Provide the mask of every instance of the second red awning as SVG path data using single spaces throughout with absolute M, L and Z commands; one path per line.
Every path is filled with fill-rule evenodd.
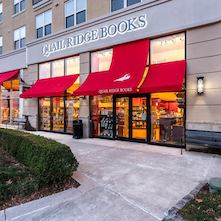
M 137 88 L 141 81 L 146 67 L 147 63 L 149 48 L 149 39 L 144 39 L 146 40 L 142 40 L 130 43 L 120 45 L 113 47 L 113 53 L 112 62 L 109 70 L 101 72 L 90 73 L 84 83 L 74 92 L 74 96 L 78 96 L 81 95 L 85 96 L 90 95 L 88 96 L 107 94 L 124 94 L 135 93 L 137 92 Z
M 183 85 L 185 77 L 186 67 L 186 62 L 187 61 L 183 60 L 182 61 L 178 61 L 165 63 L 150 65 L 150 67 L 146 78 L 140 89 L 140 93 L 144 93 L 163 92 L 173 92 L 180 91 L 183 89 Z
M 32 87 L 20 95 L 21 98 L 25 98 L 44 97 L 59 96 L 63 96 L 66 90 L 72 86 L 76 81 L 79 76 L 80 75 L 69 75 L 71 76 L 54 77 L 56 78 L 41 79 L 36 82 Z

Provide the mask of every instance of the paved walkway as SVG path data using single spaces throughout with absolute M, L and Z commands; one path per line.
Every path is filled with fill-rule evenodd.
M 36 133 L 69 145 L 80 163 L 79 171 L 73 175 L 82 185 L 77 189 L 71 189 L 48 197 L 6 210 L 6 214 L 7 220 L 14 221 L 117 221 L 155 221 L 162 220 L 168 209 L 175 205 L 178 201 L 194 189 L 200 182 L 215 176 L 221 176 L 221 156 L 211 155 L 198 153 L 186 152 L 181 156 L 180 149 L 162 147 L 136 143 L 131 143 L 120 141 L 112 141 L 97 139 L 91 139 L 73 140 L 70 135 L 65 135 L 41 132 Z M 4 220 L 3 212 L 0 212 L 0 221 Z

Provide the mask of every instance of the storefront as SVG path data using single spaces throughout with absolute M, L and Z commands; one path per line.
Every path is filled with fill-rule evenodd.
M 26 56 L 18 56 L 26 59 L 18 69 L 23 68 L 25 73 L 21 80 L 32 87 L 22 94 L 20 98 L 29 98 L 24 100 L 23 113 L 30 116 L 32 126 L 39 130 L 67 133 L 72 133 L 72 121 L 76 119 L 82 120 L 84 129 L 84 137 L 93 137 L 143 142 L 153 144 L 183 146 L 187 144 L 187 138 L 199 141 L 203 130 L 209 137 L 209 141 L 214 137 L 220 136 L 221 128 L 220 116 L 221 102 L 218 95 L 221 91 L 220 82 L 220 50 L 217 46 L 220 42 L 220 13 L 216 7 L 210 7 L 211 3 L 205 0 L 199 5 L 198 0 L 184 1 L 175 0 L 173 1 L 148 1 L 129 9 L 116 12 L 90 20 L 80 25 L 64 31 L 54 33 L 41 39 L 37 39 L 27 44 Z M 4 104 L 0 106 L 7 117 L 9 103 L 4 99 Z M 15 68 L 5 68 L 2 60 L 2 65 L 7 71 Z M 221 4 L 218 0 L 214 0 L 217 6 Z M 18 61 L 16 53 L 13 58 Z
M 19 71 L 17 70 L 15 71 L 11 71 L 6 73 L 2 73 L 0 76 L 0 124 L 12 124 L 15 119 L 19 118 L 19 92 L 20 88 Z
M 78 97 L 73 97 L 72 95 L 74 91 L 78 88 L 80 84 L 79 75 L 79 56 L 75 56 L 69 58 L 57 60 L 50 62 L 39 64 L 39 74 L 38 72 L 39 79 L 32 87 L 21 95 L 21 98 L 38 98 L 38 130 L 66 133 L 73 133 L 73 120 L 78 120 L 79 116 L 80 102 Z
M 185 145 L 185 73 L 186 69 L 185 52 L 185 33 L 182 33 L 151 40 L 146 39 L 116 46 L 111 49 L 95 52 L 91 54 L 91 72 L 86 80 L 73 95 L 85 96 L 89 95 L 92 103 L 90 107 L 92 126 L 92 136 L 94 137 L 140 141 L 152 143 L 181 146 Z

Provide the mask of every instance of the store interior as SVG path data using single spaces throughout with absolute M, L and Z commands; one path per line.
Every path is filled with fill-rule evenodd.
M 149 141 L 153 143 L 158 143 L 180 145 L 184 145 L 184 126 L 185 94 L 182 92 L 171 92 L 167 93 L 154 93 L 150 95 L 150 101 L 147 96 L 138 96 L 140 97 L 132 96 L 125 97 L 109 96 L 93 96 L 91 104 L 91 117 L 93 124 L 93 136 L 98 137 L 113 138 L 134 140 Z M 149 126 L 151 130 L 147 130 Z M 151 115 L 148 117 L 148 112 Z
M 20 81 L 17 79 L 9 81 L 4 81 L 0 89 L 0 124 L 6 124 L 13 123 L 13 120 L 19 118 L 19 91 Z

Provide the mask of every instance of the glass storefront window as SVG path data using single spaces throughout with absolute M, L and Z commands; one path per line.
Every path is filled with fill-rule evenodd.
M 11 102 L 12 106 L 12 114 L 11 112 L 12 116 L 12 120 L 20 118 L 19 117 L 19 98 L 15 98 L 17 99 L 13 99 L 11 100 L 12 104 Z
M 151 94 L 151 110 L 152 138 L 152 142 L 162 143 L 169 144 L 184 144 L 184 117 L 185 99 L 184 92 L 172 92 L 168 93 L 157 93 Z
M 70 75 L 79 74 L 80 72 L 80 57 L 78 56 L 74 57 L 65 59 L 66 67 L 66 75 Z
M 67 97 L 66 101 L 65 99 L 66 107 L 66 132 L 68 133 L 72 133 L 73 131 L 73 120 L 78 120 L 79 116 L 80 102 L 79 98 L 69 97 Z
M 98 137 L 114 138 L 113 137 L 113 96 L 94 96 L 92 99 L 92 112 L 93 132 L 92 131 L 93 136 Z
M 1 115 L 0 117 L 1 121 L 0 123 L 3 124 L 8 124 L 10 121 L 10 99 L 2 99 L 0 100 L 1 108 Z
M 50 122 L 50 115 L 51 103 L 50 98 L 42 98 L 40 99 L 39 100 L 39 107 L 40 121 L 40 125 L 39 125 L 41 130 L 49 130 L 51 129 Z
M 39 99 L 39 118 L 40 122 L 39 124 L 40 130 L 63 132 L 72 133 L 73 131 L 73 120 L 78 120 L 79 114 L 80 102 L 79 97 L 67 97 L 64 101 L 64 97 L 53 97 L 49 98 L 43 98 Z M 65 126 L 64 121 L 66 124 L 66 129 Z
M 39 67 L 39 79 L 41 79 L 50 78 L 51 72 L 51 64 L 49 63 L 42 63 L 44 64 L 40 64 Z
M 64 76 L 64 60 L 62 59 L 63 60 L 59 60 L 52 62 L 52 77 L 55 77 Z
M 91 68 L 92 72 L 98 72 L 105 71 L 109 70 L 112 60 L 112 56 L 113 52 L 112 49 L 107 49 L 109 50 L 104 50 L 96 52 L 93 52 L 91 55 L 91 61 L 92 59 Z
M 183 32 L 182 34 L 178 34 L 170 36 L 160 38 L 152 40 L 151 41 L 150 45 L 151 49 L 150 48 L 151 56 L 151 64 L 156 64 L 170 62 L 174 61 L 185 60 L 185 35 Z
M 19 93 L 20 81 L 16 79 L 16 80 L 9 81 L 3 82 L 3 84 L 0 89 L 0 122 L 1 124 L 5 124 L 12 123 L 14 119 L 19 118 Z

